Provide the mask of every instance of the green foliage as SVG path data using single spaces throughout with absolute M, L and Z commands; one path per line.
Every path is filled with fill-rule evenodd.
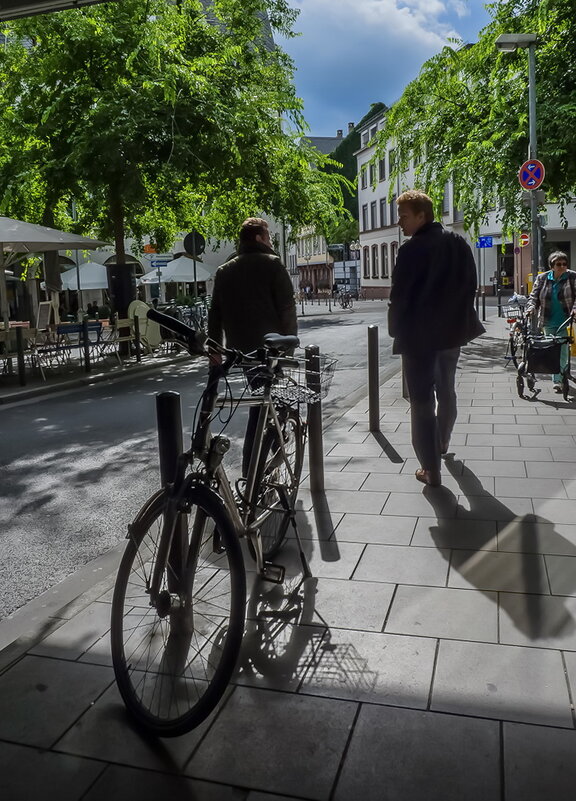
M 114 239 L 121 260 L 124 237 L 131 235 L 139 242 L 149 235 L 162 251 L 170 246 L 179 232 L 193 227 L 211 237 L 234 237 L 243 218 L 259 212 L 270 213 L 297 227 L 330 217 L 342 204 L 342 178 L 311 169 L 308 148 L 299 141 L 305 125 L 301 104 L 292 84 L 292 62 L 279 48 L 267 49 L 262 32 L 262 13 L 267 10 L 272 28 L 289 36 L 295 15 L 284 0 L 212 0 L 208 14 L 200 0 L 182 0 L 177 5 L 160 0 L 127 0 L 8 23 L 9 45 L 0 52 L 0 78 L 4 87 L 0 101 L 0 209 L 3 214 L 71 228 L 70 201 L 75 198 L 78 211 L 77 231 L 89 231 L 107 240 Z M 284 132 L 281 119 L 287 119 L 294 133 Z
M 568 203 L 576 185 L 576 21 L 573 0 L 501 0 L 489 7 L 493 18 L 472 47 L 459 44 L 458 49 L 447 48 L 424 64 L 418 78 L 410 84 L 388 114 L 385 127 L 379 136 L 378 157 L 387 139 L 396 142 L 396 166 L 391 178 L 406 182 L 403 174 L 415 156 L 419 163 L 415 171 L 417 185 L 430 193 L 439 209 L 445 182 L 453 179 L 456 204 L 464 213 L 466 227 L 476 231 L 498 199 L 501 205 L 500 216 L 504 229 L 510 231 L 526 224 L 528 212 L 521 204 L 517 172 L 528 156 L 528 52 L 497 53 L 494 40 L 502 33 L 536 33 L 539 37 L 536 60 L 538 156 L 546 165 L 545 188 L 548 200 Z

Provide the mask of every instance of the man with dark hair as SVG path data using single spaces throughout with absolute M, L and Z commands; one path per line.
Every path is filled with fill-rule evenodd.
M 294 292 L 288 273 L 277 254 L 272 249 L 268 223 L 261 218 L 248 218 L 240 227 L 238 253 L 216 271 L 208 321 L 208 336 L 221 344 L 225 336 L 226 346 L 246 352 L 250 352 L 261 346 L 265 335 L 269 333 L 288 335 L 297 335 L 297 322 Z M 246 476 L 259 412 L 258 407 L 252 407 L 250 411 L 243 452 L 243 475 Z
M 400 247 L 393 271 L 388 320 L 389 333 L 394 339 L 393 352 L 402 354 L 402 363 L 411 405 L 412 444 L 421 466 L 416 472 L 416 479 L 430 486 L 440 486 L 441 455 L 447 452 L 457 413 L 455 386 L 455 374 L 461 346 L 485 332 L 473 307 L 477 283 L 475 262 L 471 249 L 460 235 L 445 230 L 434 218 L 432 200 L 422 192 L 411 190 L 397 197 L 399 216 L 398 221 L 403 233 L 412 238 Z

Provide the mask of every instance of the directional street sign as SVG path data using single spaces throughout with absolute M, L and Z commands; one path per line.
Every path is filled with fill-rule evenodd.
M 536 159 L 525 161 L 522 165 L 519 171 L 518 176 L 520 184 L 525 190 L 535 190 L 539 188 L 544 181 L 545 173 L 545 169 L 543 163 Z
M 520 247 L 524 247 L 528 245 L 530 242 L 530 238 L 529 234 L 525 233 L 522 233 L 519 238 L 519 241 Z
M 493 238 L 490 236 L 480 236 L 476 242 L 476 248 L 489 248 L 493 246 Z

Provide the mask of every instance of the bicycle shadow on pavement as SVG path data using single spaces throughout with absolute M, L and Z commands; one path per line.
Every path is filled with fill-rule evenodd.
M 476 475 L 458 460 L 446 459 L 445 466 L 458 483 L 462 494 L 468 501 L 469 509 L 464 508 L 450 490 L 445 487 L 439 489 L 425 488 L 423 494 L 433 507 L 437 517 L 437 525 L 431 526 L 430 533 L 438 549 L 444 552 L 449 548 L 448 555 L 451 570 L 457 571 L 464 580 L 464 585 L 457 581 L 457 586 L 471 585 L 499 603 L 517 629 L 531 640 L 570 637 L 576 630 L 576 621 L 566 605 L 566 596 L 573 594 L 576 587 L 576 574 L 570 576 L 564 571 L 560 578 L 562 585 L 562 595 L 551 595 L 544 555 L 576 556 L 576 547 L 558 532 L 551 521 L 533 514 L 517 515 L 484 488 Z M 476 533 L 466 538 L 466 546 L 454 547 L 455 530 L 460 522 L 465 535 L 467 523 L 475 523 Z M 456 501 L 456 517 L 450 519 L 441 517 L 448 497 Z M 478 521 L 497 521 L 499 528 L 498 533 L 478 530 Z

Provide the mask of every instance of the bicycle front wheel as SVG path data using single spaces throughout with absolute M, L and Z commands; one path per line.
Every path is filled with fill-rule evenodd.
M 300 482 L 304 453 L 304 430 L 298 413 L 292 409 L 287 408 L 280 411 L 280 417 L 282 436 L 280 441 L 276 428 L 271 428 L 266 432 L 255 485 L 257 489 L 256 516 L 268 512 L 260 527 L 260 534 L 264 559 L 269 560 L 277 553 L 284 541 L 290 521 L 290 515 L 282 502 L 280 488 L 285 489 L 290 506 L 294 507 Z
M 220 498 L 204 485 L 191 485 L 185 498 L 187 514 L 178 514 L 174 536 L 182 539 L 182 549 L 172 547 L 157 599 L 152 602 L 150 590 L 166 509 L 166 494 L 162 491 L 146 505 L 131 527 L 128 543 L 119 568 L 112 603 L 111 640 L 113 665 L 119 690 L 129 712 L 139 725 L 155 735 L 176 736 L 191 730 L 207 717 L 219 701 L 233 673 L 241 645 L 244 627 L 246 594 L 244 565 L 238 539 Z M 183 555 L 179 565 L 173 554 L 179 549 Z

